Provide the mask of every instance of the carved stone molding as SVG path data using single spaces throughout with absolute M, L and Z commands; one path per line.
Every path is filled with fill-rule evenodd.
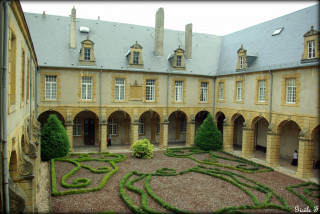
M 14 184 L 10 178 L 9 180 L 9 199 L 10 209 L 10 213 L 27 213 L 27 209 L 25 205 L 26 201 L 26 196 L 23 190 Z
M 32 160 L 24 154 L 22 150 L 21 151 L 21 155 L 20 157 L 21 163 L 18 168 L 19 174 L 27 179 L 28 178 L 33 178 L 34 176 L 33 171 L 33 167 Z

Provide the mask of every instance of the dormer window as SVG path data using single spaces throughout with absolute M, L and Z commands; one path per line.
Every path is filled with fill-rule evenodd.
M 168 57 L 168 61 L 169 60 L 171 64 L 173 69 L 178 70 L 185 70 L 185 63 L 184 59 L 185 61 L 184 54 L 185 52 L 179 45 L 179 49 L 178 47 L 174 52 L 174 54 L 170 54 Z
M 136 40 L 136 43 L 130 47 L 130 49 L 126 55 L 126 56 L 128 59 L 129 63 L 129 67 L 138 68 L 143 68 L 142 52 L 143 47 L 139 44 L 138 44 Z
M 89 41 L 89 37 L 87 37 L 87 39 L 81 42 L 82 46 L 80 51 L 79 64 L 82 65 L 95 65 L 94 48 L 94 44 L 90 39 Z
M 318 30 L 315 30 L 313 26 L 311 26 L 311 29 L 307 32 L 304 35 L 304 51 L 303 53 L 301 62 L 309 62 L 318 61 L 320 57 L 319 55 L 319 51 L 316 50 L 319 50 L 319 34 L 320 34 Z
M 238 70 L 242 69 L 246 69 L 247 68 L 246 57 L 247 50 L 244 49 L 242 44 L 239 50 L 238 48 L 237 54 L 238 52 L 238 61 L 236 69 Z

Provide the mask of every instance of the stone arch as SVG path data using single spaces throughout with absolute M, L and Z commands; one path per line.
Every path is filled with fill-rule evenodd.
M 280 157 L 283 157 L 291 159 L 293 154 L 294 150 L 298 150 L 299 146 L 299 134 L 301 130 L 300 126 L 294 121 L 290 120 L 285 120 L 280 123 L 279 124 L 277 128 L 277 134 L 279 135 L 280 139 Z
M 231 121 L 234 126 L 233 131 L 233 145 L 234 149 L 241 149 L 242 147 L 242 141 L 243 129 L 243 125 L 245 121 L 244 117 L 241 114 L 237 113 L 231 117 Z
M 139 128 L 138 126 L 139 139 L 143 139 L 145 138 L 149 140 L 150 142 L 155 143 L 160 141 L 160 123 L 161 123 L 160 119 L 161 119 L 160 115 L 157 111 L 151 110 L 146 110 L 148 111 L 144 111 L 139 117 Z
M 314 155 L 313 153 L 314 160 L 320 162 L 320 150 L 319 152 L 320 148 L 320 125 L 317 126 L 312 130 L 311 135 L 311 139 L 314 143 Z
M 50 110 L 42 112 L 38 117 L 38 121 L 41 123 L 41 127 L 42 129 L 44 125 L 47 121 L 48 117 L 52 114 L 56 114 L 63 125 L 65 125 L 65 119 L 61 113 L 57 111 L 53 110 Z
M 186 113 L 180 110 L 172 111 L 168 118 L 169 123 L 168 128 L 168 143 L 184 143 L 186 142 L 186 138 L 187 124 L 188 118 Z
M 100 142 L 99 118 L 95 112 L 88 110 L 84 110 L 79 112 L 78 112 L 73 119 L 73 146 L 98 146 Z
M 198 112 L 195 116 L 195 133 L 196 133 L 198 129 L 206 118 L 207 116 L 210 112 L 206 110 L 202 110 Z
M 267 144 L 267 134 L 269 123 L 266 118 L 265 118 L 261 116 L 256 116 L 252 121 L 250 127 L 253 131 L 254 129 L 254 147 L 256 150 L 263 151 L 264 153 L 266 152 Z
M 9 169 L 9 173 L 11 180 L 15 180 L 16 177 L 17 179 L 19 175 L 18 170 L 18 160 L 16 150 L 14 151 L 12 151 L 10 156 Z
M 125 111 L 121 110 L 118 110 L 114 111 L 109 115 L 107 119 L 108 122 L 107 135 L 109 139 L 111 134 L 111 145 L 116 144 L 122 144 L 120 145 L 126 144 L 130 144 L 130 132 L 131 117 L 129 113 Z
M 222 135 L 222 140 L 223 138 L 223 124 L 226 117 L 224 113 L 222 111 L 218 111 L 215 116 L 218 130 L 220 131 Z

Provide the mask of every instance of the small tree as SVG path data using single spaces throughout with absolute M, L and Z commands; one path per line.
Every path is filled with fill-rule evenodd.
M 148 159 L 154 158 L 153 157 L 154 148 L 153 144 L 150 143 L 149 140 L 145 139 L 140 139 L 134 143 L 132 147 L 133 151 L 132 155 L 137 158 Z
M 218 129 L 211 114 L 209 113 L 204 121 L 197 131 L 195 138 L 195 145 L 204 150 L 217 150 L 222 148 L 222 135 L 220 131 Z
M 66 131 L 61 122 L 55 114 L 51 114 L 48 118 L 47 122 L 44 126 L 41 132 L 41 157 L 43 161 L 47 161 L 58 157 L 63 157 L 67 155 L 69 150 L 69 139 Z

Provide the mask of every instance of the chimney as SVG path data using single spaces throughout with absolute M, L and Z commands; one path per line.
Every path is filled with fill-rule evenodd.
M 70 28 L 70 48 L 75 49 L 76 47 L 76 10 L 74 6 L 73 7 L 71 11 L 71 15 Z
M 46 14 L 44 10 L 43 13 L 42 18 L 46 18 Z
M 156 14 L 155 27 L 155 55 L 158 56 L 163 56 L 163 50 L 164 32 L 164 12 L 163 8 L 159 8 Z
M 192 24 L 187 24 L 185 27 L 185 52 L 188 59 L 191 59 L 192 57 Z

